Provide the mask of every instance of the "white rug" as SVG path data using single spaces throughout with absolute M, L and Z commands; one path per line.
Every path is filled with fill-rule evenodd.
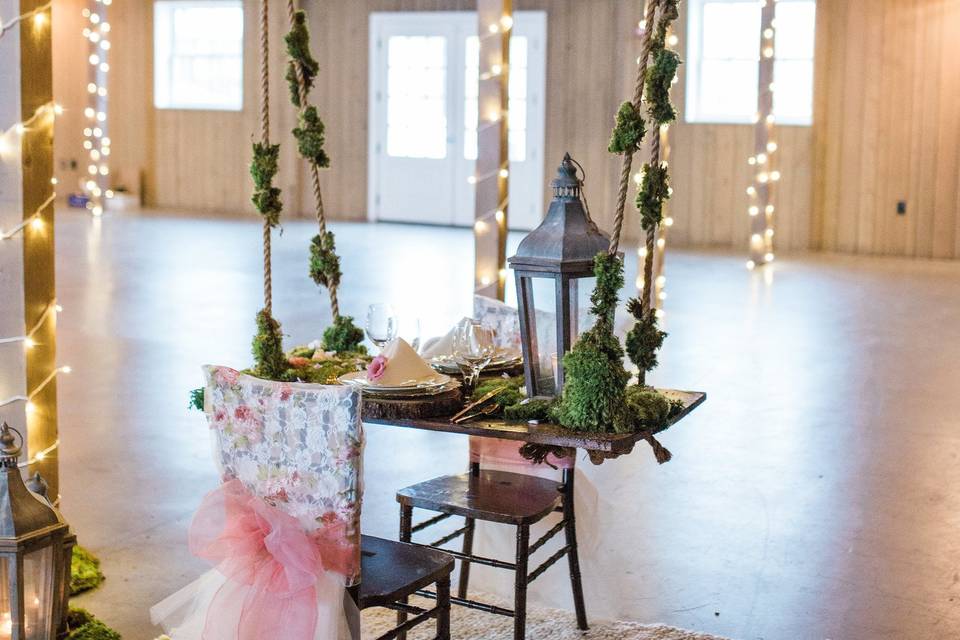
M 657 624 L 651 625 L 634 622 L 612 622 L 590 621 L 590 631 L 582 632 L 577 629 L 574 614 L 570 612 L 532 606 L 528 605 L 526 631 L 526 637 L 530 640 L 727 640 L 720 637 Z M 451 607 L 451 640 L 513 640 L 513 619 L 456 606 Z M 362 633 L 364 640 L 375 638 L 396 626 L 396 612 L 384 609 L 368 609 L 362 613 Z M 431 621 L 418 626 L 408 634 L 408 640 L 432 640 L 435 636 L 435 622 Z M 425 608 L 432 608 L 432 601 L 422 601 L 418 599 L 412 603 Z

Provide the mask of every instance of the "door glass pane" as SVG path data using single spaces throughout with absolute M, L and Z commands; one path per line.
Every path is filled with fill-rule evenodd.
M 527 91 L 528 39 L 523 36 L 512 36 L 510 44 L 510 68 L 508 108 L 509 114 L 509 156 L 511 162 L 523 162 L 526 157 L 526 130 L 527 118 L 526 107 Z M 464 159 L 475 160 L 477 156 L 477 143 L 479 64 L 479 41 L 477 36 L 469 36 L 465 43 Z
M 446 78 L 447 67 L 446 50 L 446 38 L 442 36 L 393 36 L 388 39 L 387 109 L 387 155 L 397 157 L 443 159 L 447 154 Z

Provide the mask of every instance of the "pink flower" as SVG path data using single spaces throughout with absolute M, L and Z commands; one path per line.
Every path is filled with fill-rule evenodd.
M 382 355 L 377 355 L 370 363 L 367 368 L 367 380 L 377 380 L 384 375 L 386 366 L 389 359 Z
M 239 373 L 235 370 L 225 367 L 217 367 L 216 373 L 220 380 L 231 386 L 235 385 L 239 378 Z
M 234 413 L 234 417 L 238 420 L 244 421 L 251 420 L 253 416 L 253 412 L 248 406 L 244 405 L 240 405 L 235 408 Z
M 290 399 L 293 394 L 293 389 L 288 385 L 283 385 L 280 387 L 279 400 L 284 402 Z

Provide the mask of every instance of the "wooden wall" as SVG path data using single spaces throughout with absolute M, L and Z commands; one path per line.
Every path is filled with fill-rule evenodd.
M 849 0 L 845 2 L 822 2 L 818 18 L 817 56 L 815 231 L 816 246 L 832 251 L 942 258 L 960 258 L 960 35 L 960 3 L 955 0 Z M 896 215 L 897 201 L 907 202 L 906 216 Z
M 955 69 L 960 32 L 958 0 L 819 0 L 815 127 L 780 127 L 777 131 L 782 175 L 776 224 L 777 250 L 817 248 L 868 253 L 949 256 L 958 255 L 958 111 L 960 75 Z M 152 2 L 131 0 L 111 5 L 115 27 L 111 79 L 113 162 L 123 175 L 142 174 L 147 204 L 168 208 L 250 213 L 247 167 L 250 141 L 257 122 L 257 67 L 255 3 L 248 2 L 245 107 L 241 113 L 154 110 L 152 106 Z M 634 61 L 640 43 L 633 32 L 643 3 L 620 0 L 514 0 L 516 10 L 545 10 L 548 14 L 548 49 L 545 175 L 549 179 L 564 151 L 569 151 L 587 167 L 589 203 L 601 225 L 610 225 L 619 166 L 604 149 L 617 105 L 632 92 Z M 366 220 L 368 48 L 368 15 L 371 11 L 474 10 L 475 0 L 353 0 L 349 2 L 306 0 L 320 73 L 313 95 L 328 125 L 328 146 L 334 165 L 322 173 L 327 211 L 339 219 Z M 683 123 L 684 67 L 674 95 L 682 116 L 671 130 L 673 187 L 671 245 L 713 245 L 746 249 L 748 230 L 746 187 L 750 180 L 751 127 Z M 287 143 L 280 165 L 287 215 L 310 215 L 311 200 L 306 172 Z M 274 47 L 273 136 L 286 135 L 295 120 L 282 79 L 281 39 L 286 22 L 279 10 L 271 31 Z M 79 87 L 81 100 L 85 77 L 57 73 L 57 96 L 63 103 Z M 892 213 L 897 199 L 908 199 L 908 216 L 899 219 Z M 79 12 L 81 0 L 60 0 L 57 7 Z M 636 216 L 628 217 L 627 236 L 637 238 Z M 58 59 L 70 61 L 69 46 L 60 43 Z M 677 24 L 683 50 L 684 15 Z

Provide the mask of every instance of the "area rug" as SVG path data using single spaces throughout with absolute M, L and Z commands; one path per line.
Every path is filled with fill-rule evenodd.
M 577 629 L 574 615 L 570 612 L 528 605 L 526 631 L 528 640 L 729 640 L 721 637 L 658 624 L 643 624 L 635 622 L 611 622 L 591 621 L 589 631 L 583 633 Z M 451 609 L 451 640 L 513 640 L 513 619 L 456 606 Z M 367 609 L 362 614 L 362 638 L 376 638 L 396 625 L 396 613 L 385 609 Z M 435 623 L 431 621 L 419 626 L 407 634 L 409 640 L 432 640 L 435 636 Z M 418 601 L 413 603 L 428 608 L 433 606 L 430 601 Z

